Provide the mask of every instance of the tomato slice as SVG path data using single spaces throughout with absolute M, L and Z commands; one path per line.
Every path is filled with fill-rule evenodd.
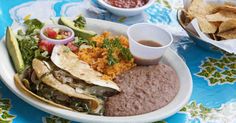
M 46 31 L 46 33 L 49 38 L 56 39 L 57 35 L 57 32 L 55 31 L 51 28 L 47 28 Z
M 67 45 L 67 47 L 69 47 L 72 52 L 77 52 L 78 51 L 78 47 L 76 46 L 71 42 L 70 41 Z
M 39 43 L 39 48 L 45 51 L 48 51 L 48 53 L 52 53 L 53 47 L 54 49 L 54 44 L 52 43 L 47 42 L 49 41 L 41 40 Z

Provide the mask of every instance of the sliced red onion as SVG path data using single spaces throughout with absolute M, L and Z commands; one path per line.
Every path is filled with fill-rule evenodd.
M 71 28 L 61 25 L 47 25 L 43 27 L 40 32 L 40 36 L 42 40 L 45 40 L 51 43 L 56 44 L 67 44 L 69 42 L 74 40 L 74 32 Z M 71 35 L 65 39 L 60 39 L 62 40 L 48 38 L 44 33 L 45 29 L 46 29 L 48 28 L 57 28 L 67 31 L 71 33 Z

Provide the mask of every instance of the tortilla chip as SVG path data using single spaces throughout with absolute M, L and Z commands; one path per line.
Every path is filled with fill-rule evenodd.
M 191 16 L 196 17 L 203 17 L 210 14 L 216 10 L 216 7 L 213 5 L 208 4 L 205 2 L 203 1 L 205 0 L 192 0 L 192 2 L 189 7 L 188 10 L 188 12 Z
M 217 27 L 219 27 L 220 26 L 222 22 L 209 22 L 215 25 Z
M 222 23 L 219 27 L 219 33 L 220 33 L 234 29 L 236 29 L 236 19 L 232 19 L 227 21 L 226 21 Z
M 197 17 L 198 23 L 200 28 L 203 33 L 215 33 L 217 30 L 217 26 L 212 23 L 208 22 L 206 18 L 202 17 Z
M 236 13 L 236 6 L 228 5 L 224 5 L 217 8 L 218 11 L 222 10 Z
M 181 10 L 180 21 L 182 25 L 186 26 L 190 23 L 193 18 L 191 15 L 189 15 L 187 11 L 183 10 Z
M 219 41 L 220 40 L 220 36 L 219 38 L 216 34 L 212 33 L 213 34 L 209 34 L 210 38 L 212 38 L 214 40 Z
M 211 22 L 217 22 L 221 21 L 221 22 L 230 20 L 236 18 L 236 13 L 228 11 L 222 10 L 214 14 L 208 15 L 206 15 L 206 19 Z
M 216 35 L 225 39 L 236 39 L 236 28 L 234 29 L 220 33 L 219 33 Z
M 235 6 L 228 4 L 223 5 L 215 4 L 210 4 L 206 2 L 204 1 L 206 0 L 190 0 L 192 1 L 189 7 L 185 13 L 184 15 L 185 17 L 188 13 L 188 18 L 192 19 L 196 18 L 198 21 L 199 26 L 202 32 L 208 34 L 210 38 L 216 40 L 231 39 L 236 37 L 235 35 L 236 27 L 236 6 Z

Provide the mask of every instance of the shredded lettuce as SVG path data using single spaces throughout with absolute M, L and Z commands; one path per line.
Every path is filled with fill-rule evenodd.
M 29 19 L 27 20 L 23 23 L 27 26 L 26 35 L 32 34 L 35 30 L 40 30 L 44 25 L 42 22 L 37 19 Z
M 17 38 L 19 45 L 20 51 L 21 51 L 24 62 L 27 65 L 31 65 L 31 63 L 33 59 L 35 56 L 35 52 L 38 48 L 38 40 L 40 40 L 36 38 L 31 36 L 23 35 L 25 36 L 19 36 L 18 34 Z
M 26 20 L 24 23 L 27 27 L 25 34 L 22 30 L 18 30 L 17 36 L 17 40 L 19 44 L 20 52 L 21 50 L 22 55 L 25 65 L 26 65 L 30 66 L 34 58 L 47 58 L 48 53 L 46 53 L 40 50 L 38 46 L 39 38 L 38 38 L 40 30 L 43 26 L 44 24 L 38 20 L 36 19 L 28 19 L 30 20 Z

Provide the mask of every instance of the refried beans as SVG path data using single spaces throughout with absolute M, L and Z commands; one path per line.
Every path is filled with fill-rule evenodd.
M 121 8 L 135 8 L 145 6 L 143 5 L 147 4 L 148 0 L 104 0 L 105 2 L 113 6 Z
M 171 102 L 174 98 L 178 92 L 179 88 L 179 80 L 177 75 L 175 71 L 170 67 L 164 64 L 157 64 L 159 65 L 145 66 L 138 66 L 116 77 L 115 81 L 121 89 L 121 93 L 108 98 L 105 104 L 105 116 L 128 116 L 142 114 L 150 112 L 161 108 Z

